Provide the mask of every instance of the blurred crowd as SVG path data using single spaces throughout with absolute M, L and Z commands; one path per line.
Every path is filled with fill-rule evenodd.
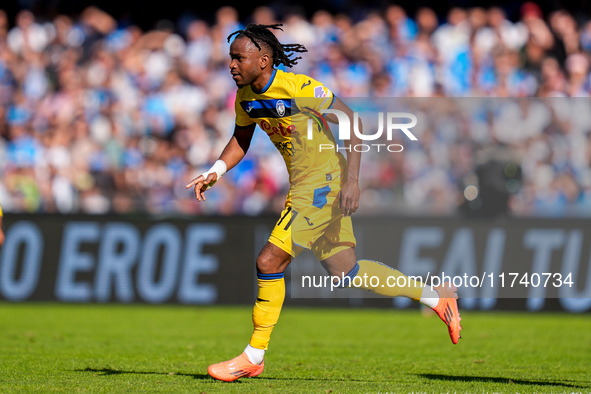
M 487 217 L 510 213 L 522 216 L 591 216 L 591 140 L 588 135 L 591 125 L 591 99 L 576 97 L 533 97 L 511 98 L 489 97 L 432 97 L 426 98 L 371 99 L 372 105 L 367 104 L 368 99 L 347 99 L 355 107 L 367 109 L 359 115 L 364 119 L 364 133 L 373 134 L 379 129 L 377 112 L 393 111 L 414 114 L 418 119 L 417 125 L 411 129 L 419 141 L 410 141 L 403 133 L 393 134 L 394 140 L 389 142 L 383 138 L 377 141 L 385 146 L 389 143 L 404 145 L 403 154 L 384 154 L 384 149 L 365 147 L 361 178 L 363 207 L 362 212 L 373 213 L 449 214 L 458 213 L 470 216 Z M 406 123 L 396 118 L 395 122 Z
M 590 91 L 591 22 L 557 9 L 544 16 L 538 4 L 524 3 L 517 21 L 510 21 L 501 8 L 451 8 L 447 15 L 436 15 L 431 8 L 420 8 L 415 15 L 408 15 L 404 8 L 393 4 L 384 10 L 369 11 L 360 21 L 346 15 L 317 11 L 309 18 L 297 10 L 277 16 L 271 8 L 259 7 L 250 15 L 240 15 L 231 7 L 220 7 L 213 24 L 197 19 L 173 23 L 163 19 L 150 32 L 118 20 L 94 6 L 75 16 L 61 15 L 50 18 L 23 10 L 11 21 L 0 9 L 0 201 L 6 212 L 115 213 L 149 212 L 155 214 L 256 214 L 281 211 L 289 184 L 282 159 L 262 131 L 256 131 L 248 156 L 209 191 L 206 202 L 199 205 L 185 185 L 215 161 L 233 132 L 236 87 L 229 74 L 227 36 L 247 23 L 284 23 L 283 30 L 277 34 L 282 43 L 302 43 L 309 51 L 291 71 L 311 75 L 341 97 L 551 97 L 566 103 L 566 108 L 586 108 Z M 416 211 L 444 215 L 457 213 L 469 198 L 465 196 L 466 186 L 478 184 L 479 157 L 500 149 L 520 170 L 519 185 L 506 183 L 509 212 L 516 215 L 591 215 L 591 145 L 589 137 L 591 123 L 576 122 L 550 105 L 521 104 L 515 100 L 519 122 L 538 121 L 532 134 L 515 127 L 494 127 L 491 122 L 457 129 L 442 120 L 418 133 L 422 148 L 364 162 L 361 174 L 363 193 L 369 207 L 393 200 L 392 213 Z

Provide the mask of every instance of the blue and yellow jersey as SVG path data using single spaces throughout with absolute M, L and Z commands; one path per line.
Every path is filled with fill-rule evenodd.
M 320 109 L 329 109 L 335 100 L 333 93 L 319 82 L 303 74 L 286 73 L 280 70 L 274 70 L 273 74 L 264 89 L 259 93 L 255 93 L 249 85 L 238 89 L 235 105 L 237 126 L 242 127 L 255 123 L 265 132 L 282 155 L 288 170 L 292 189 L 321 183 L 338 176 L 344 171 L 345 157 L 328 146 L 337 146 L 332 133 L 319 113 Z M 307 139 L 308 119 L 312 119 L 313 139 Z

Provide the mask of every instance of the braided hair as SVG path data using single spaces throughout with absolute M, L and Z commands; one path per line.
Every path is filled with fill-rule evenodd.
M 263 25 L 261 24 L 249 24 L 245 29 L 236 31 L 229 35 L 227 39 L 229 43 L 233 36 L 240 37 L 248 37 L 256 47 L 261 51 L 261 45 L 267 46 L 272 52 L 274 66 L 278 66 L 282 64 L 290 68 L 297 63 L 297 60 L 302 58 L 300 57 L 291 58 L 292 53 L 295 52 L 302 53 L 308 51 L 302 44 L 281 44 L 271 30 L 272 29 L 283 31 L 282 24 Z

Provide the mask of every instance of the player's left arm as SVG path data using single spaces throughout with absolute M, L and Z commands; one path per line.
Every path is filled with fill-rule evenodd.
M 357 211 L 359 204 L 360 194 L 359 181 L 359 176 L 361 152 L 356 151 L 353 147 L 361 143 L 361 141 L 355 132 L 351 129 L 350 133 L 351 139 L 344 141 L 347 151 L 347 169 L 346 178 L 339 194 L 339 199 L 340 203 L 339 207 L 343 216 L 349 216 Z M 342 100 L 335 96 L 332 108 L 344 112 L 350 119 L 354 119 L 353 112 Z M 330 114 L 324 118 L 331 123 L 339 122 L 335 115 Z M 363 133 L 361 121 L 359 118 L 359 132 Z M 353 124 L 351 121 L 351 128 L 353 128 Z

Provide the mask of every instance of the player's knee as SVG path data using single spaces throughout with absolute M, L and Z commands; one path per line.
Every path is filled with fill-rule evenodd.
M 283 261 L 272 255 L 268 253 L 263 253 L 258 256 L 256 262 L 257 272 L 264 273 L 276 273 L 281 272 L 285 269 L 285 265 Z
M 275 273 L 274 269 L 278 265 L 274 263 L 273 258 L 266 254 L 262 254 L 257 257 L 256 264 L 257 272 L 264 273 Z

